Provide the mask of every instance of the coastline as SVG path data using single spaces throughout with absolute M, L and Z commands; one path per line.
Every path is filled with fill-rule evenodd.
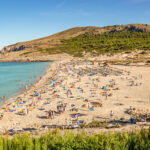
M 6 106 L 11 104 L 12 102 L 13 104 L 13 100 L 14 102 L 16 98 L 21 96 L 25 94 L 23 93 L 30 92 L 30 90 L 32 90 L 35 86 L 36 88 L 36 85 L 41 81 L 39 80 L 43 80 L 43 79 L 47 73 L 49 68 L 50 68 L 53 63 L 52 61 L 50 65 L 49 64 L 45 71 L 43 75 L 40 75 L 41 78 L 36 80 L 36 81 L 33 82 L 35 83 L 32 83 L 29 85 L 27 90 L 23 89 L 25 90 L 21 89 L 16 93 L 8 98 L 5 102 L 1 101 L 3 102 L 0 102 L 0 108 L 6 107 Z M 18 62 L 22 62 L 24 61 L 20 61 Z M 43 61 L 46 62 L 48 61 Z M 34 62 L 36 62 L 35 60 Z M 38 60 L 37 62 L 39 62 Z M 37 77 L 39 77 L 38 75 Z

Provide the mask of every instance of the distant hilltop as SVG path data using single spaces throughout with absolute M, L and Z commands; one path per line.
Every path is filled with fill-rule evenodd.
M 89 54 L 92 56 L 96 56 L 107 53 L 111 54 L 123 52 L 130 52 L 134 50 L 150 50 L 150 43 L 149 45 L 150 37 L 150 25 L 146 24 L 129 24 L 127 25 L 119 25 L 100 27 L 91 26 L 85 27 L 77 27 L 66 30 L 53 35 L 38 39 L 30 41 L 25 42 L 21 42 L 16 44 L 4 47 L 0 52 L 0 61 L 11 61 L 15 60 L 17 61 L 22 60 L 29 61 L 27 60 L 35 61 L 39 61 L 37 60 L 44 61 L 54 59 L 54 57 L 49 56 L 54 56 L 59 58 L 70 57 L 83 57 Z

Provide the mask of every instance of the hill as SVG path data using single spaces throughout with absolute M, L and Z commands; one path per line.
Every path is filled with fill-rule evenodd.
M 42 57 L 46 57 L 45 61 L 51 58 L 47 56 L 55 55 L 61 56 L 65 57 L 62 55 L 70 56 L 83 57 L 87 54 L 94 56 L 98 56 L 98 55 L 107 53 L 111 54 L 123 52 L 127 52 L 128 53 L 134 50 L 144 50 L 143 54 L 146 50 L 150 50 L 150 25 L 144 24 L 130 24 L 128 25 L 120 25 L 101 27 L 96 27 L 92 26 L 86 27 L 80 27 L 72 28 L 56 34 L 42 38 L 30 41 L 25 42 L 21 42 L 16 44 L 4 47 L 1 52 L 0 56 L 0 60 L 5 60 L 3 59 L 11 60 L 15 59 L 20 60 L 18 59 L 31 60 L 31 59 L 37 60 Z

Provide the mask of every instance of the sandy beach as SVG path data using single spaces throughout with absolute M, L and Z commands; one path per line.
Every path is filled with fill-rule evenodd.
M 103 123 L 107 123 L 104 128 L 93 128 L 94 131 L 106 130 L 112 128 L 116 130 L 125 129 L 134 129 L 139 127 L 143 124 L 149 127 L 150 119 L 150 68 L 145 66 L 129 66 L 117 65 L 103 64 L 92 61 L 79 60 L 73 59 L 75 60 L 66 60 L 53 62 L 48 68 L 45 74 L 38 83 L 37 83 L 29 90 L 18 96 L 10 103 L 4 106 L 0 110 L 1 115 L 0 124 L 0 133 L 3 134 L 7 132 L 23 132 L 35 130 L 38 131 L 47 130 L 58 127 L 65 128 L 79 128 L 83 125 L 87 125 L 92 122 L 95 121 Z

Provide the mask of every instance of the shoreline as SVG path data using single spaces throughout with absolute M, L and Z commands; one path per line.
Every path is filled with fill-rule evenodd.
M 9 63 L 16 62 L 54 62 L 56 60 L 1 60 L 0 58 L 0 62 L 11 62 Z
M 43 75 L 37 76 L 38 77 L 42 77 L 40 78 L 42 79 L 38 79 L 29 85 L 28 85 L 27 89 L 28 88 L 27 90 L 23 89 L 21 89 L 16 93 L 8 98 L 5 102 L 1 101 L 3 102 L 0 102 L 0 108 L 6 107 L 6 106 L 11 104 L 11 102 L 12 104 L 14 100 L 18 97 L 19 97 L 25 93 L 30 91 L 30 89 L 31 91 L 33 87 L 34 88 L 40 81 L 41 80 L 43 79 L 41 78 L 45 78 L 44 77 L 47 73 L 48 70 L 53 63 L 52 61 L 51 64 L 47 66 L 47 67 Z M 7 63 L 11 63 L 13 62 L 9 62 Z M 22 63 L 21 61 L 20 63 Z

